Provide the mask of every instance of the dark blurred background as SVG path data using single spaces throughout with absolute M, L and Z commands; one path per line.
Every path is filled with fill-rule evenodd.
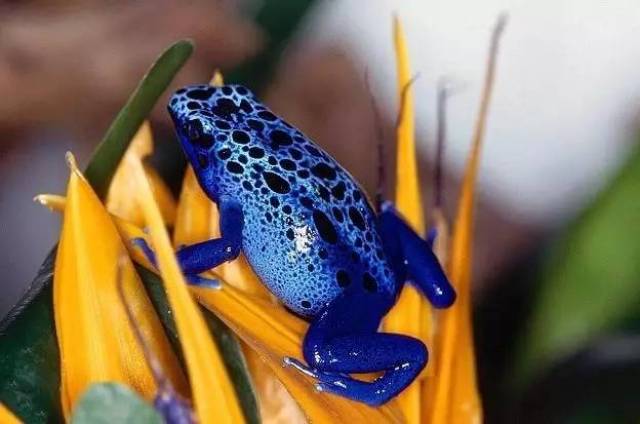
M 446 211 L 453 218 L 459 181 L 470 141 L 484 70 L 490 29 L 498 13 L 506 10 L 511 16 L 500 54 L 495 95 L 490 114 L 481 173 L 474 260 L 475 331 L 478 348 L 479 376 L 489 422 L 608 422 L 640 417 L 637 399 L 640 364 L 640 156 L 636 147 L 640 109 L 640 41 L 640 8 L 634 1 L 501 1 L 475 2 L 393 1 L 301 0 L 154 2 L 33 0 L 0 2 L 0 233 L 1 317 L 16 302 L 59 235 L 59 218 L 31 201 L 35 193 L 64 193 L 68 173 L 63 157 L 68 149 L 85 161 L 151 61 L 174 39 L 189 37 L 196 41 L 196 52 L 174 85 L 208 81 L 214 68 L 222 69 L 228 81 L 241 81 L 260 93 L 269 105 L 327 149 L 373 194 L 376 178 L 376 125 L 383 126 L 387 152 L 393 152 L 393 124 L 398 104 L 391 30 L 393 12 L 402 19 L 409 43 L 412 67 L 419 76 L 414 85 L 421 174 L 427 207 L 431 200 L 438 81 L 445 77 L 453 91 L 448 106 L 448 136 L 444 163 Z M 169 181 L 177 181 L 183 166 L 164 107 L 157 107 L 151 119 L 156 139 L 155 164 Z M 382 122 L 376 122 L 365 82 L 365 73 L 382 112 Z M 389 153 L 385 165 L 393 168 L 394 156 Z M 388 181 L 387 195 L 392 196 L 393 181 Z

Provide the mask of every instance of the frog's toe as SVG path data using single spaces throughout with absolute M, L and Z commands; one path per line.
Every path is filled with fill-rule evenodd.
M 317 379 L 318 375 L 316 371 L 312 369 L 300 361 L 292 357 L 283 357 L 283 367 L 287 367 L 291 366 L 300 373 L 309 377 Z
M 154 251 L 150 247 L 147 242 L 144 238 L 138 237 L 131 240 L 132 245 L 139 248 L 143 253 L 149 262 L 157 269 L 157 265 L 156 258 Z
M 205 288 L 218 289 L 222 288 L 220 281 L 216 279 L 211 279 L 203 277 L 197 274 L 186 274 L 185 277 L 188 283 L 192 285 Z

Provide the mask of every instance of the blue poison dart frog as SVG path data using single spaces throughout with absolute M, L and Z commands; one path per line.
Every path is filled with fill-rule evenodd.
M 237 85 L 213 86 L 197 85 L 180 89 L 172 96 L 168 108 L 182 146 L 203 190 L 219 206 L 221 237 L 181 248 L 177 253 L 178 261 L 191 284 L 207 284 L 198 274 L 234 259 L 242 252 L 259 278 L 286 307 L 311 322 L 301 347 L 306 364 L 294 358 L 284 358 L 284 363 L 316 379 L 316 388 L 372 405 L 382 405 L 407 387 L 426 365 L 428 353 L 423 342 L 405 335 L 378 332 L 381 320 L 394 304 L 406 280 L 410 281 L 438 308 L 448 307 L 455 301 L 455 294 L 429 244 L 413 231 L 387 201 L 376 214 L 354 178 L 330 156 L 301 132 L 270 111 L 247 88 Z M 373 383 L 351 378 L 350 373 L 384 372 Z M 153 251 L 140 239 L 134 242 L 154 261 Z

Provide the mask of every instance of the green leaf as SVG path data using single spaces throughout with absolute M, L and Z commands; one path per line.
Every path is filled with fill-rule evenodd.
M 207 309 L 201 307 L 206 322 L 215 339 L 241 405 L 247 424 L 260 424 L 260 419 L 256 397 L 242 350 L 236 337 L 233 333 L 223 322 Z M 136 266 L 138 272 L 145 285 L 148 294 L 159 316 L 171 343 L 180 360 L 184 364 L 176 327 L 161 280 L 157 275 L 140 266 Z
M 71 424 L 112 424 L 116 423 L 143 424 L 162 424 L 163 420 L 153 407 L 126 386 L 114 383 L 93 384 L 81 397 L 73 413 L 71 420 Z
M 103 139 L 94 152 L 91 161 L 85 171 L 85 176 L 101 199 L 105 196 L 114 173 L 132 138 L 148 115 L 158 99 L 170 84 L 176 74 L 182 67 L 193 52 L 193 44 L 189 41 L 183 40 L 177 42 L 168 48 L 157 60 L 151 69 L 143 78 L 108 130 Z
M 59 398 L 59 359 L 55 333 L 52 305 L 52 277 L 55 254 L 55 247 L 47 257 L 25 295 L 0 323 L 0 402 L 4 403 L 23 420 L 30 423 L 62 422 Z M 194 48 L 189 41 L 179 41 L 166 50 L 152 66 L 113 123 L 89 164 L 87 171 L 89 180 L 99 193 L 104 194 L 111 178 L 132 137 L 180 68 L 186 61 Z
M 535 304 L 515 375 L 520 383 L 524 383 L 557 360 L 575 351 L 596 337 L 624 322 L 640 310 L 640 144 L 630 155 L 627 162 L 613 181 L 597 198 L 591 206 L 569 229 L 551 252 L 540 279 L 540 292 Z

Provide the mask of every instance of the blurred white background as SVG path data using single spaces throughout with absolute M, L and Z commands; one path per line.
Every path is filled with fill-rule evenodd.
M 357 53 L 363 70 L 368 67 L 375 83 L 379 103 L 386 104 L 389 113 L 396 113 L 395 72 L 391 35 L 391 15 L 396 12 L 402 20 L 408 40 L 413 70 L 421 75 L 414 85 L 420 146 L 433 157 L 437 81 L 443 76 L 450 78 L 460 87 L 449 103 L 449 135 L 446 164 L 458 173 L 464 164 L 476 115 L 492 25 L 500 12 L 508 12 L 509 20 L 500 53 L 496 86 L 492 103 L 481 172 L 481 191 L 513 213 L 512 219 L 543 225 L 553 225 L 577 210 L 597 191 L 623 158 L 638 129 L 640 108 L 640 3 L 636 0 L 487 0 L 480 2 L 469 0 L 435 1 L 426 0 L 368 1 L 364 8 L 362 0 L 328 0 L 321 3 L 308 23 L 313 31 L 304 25 L 307 43 L 346 43 Z

